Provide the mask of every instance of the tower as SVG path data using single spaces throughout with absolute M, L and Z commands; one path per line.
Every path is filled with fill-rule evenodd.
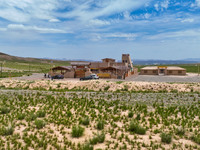
M 128 63 L 128 66 L 132 69 L 133 69 L 133 65 L 129 54 L 122 54 L 122 63 Z

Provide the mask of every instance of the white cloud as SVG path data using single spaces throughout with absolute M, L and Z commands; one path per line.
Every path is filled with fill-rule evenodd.
M 161 7 L 167 9 L 169 5 L 169 0 L 165 0 L 165 1 L 161 3 Z
M 157 3 L 155 4 L 154 5 L 154 6 L 157 12 L 158 10 L 159 12 L 159 4 Z
M 189 18 L 181 20 L 182 23 L 186 22 L 190 22 L 190 23 L 194 22 L 194 19 L 192 18 Z
M 191 7 L 200 7 L 200 0 L 195 0 L 195 2 L 191 4 Z
M 59 1 L 51 0 L 1 0 L 0 3 L 0 17 L 13 22 L 27 22 L 31 20 L 32 19 L 36 19 L 49 20 L 54 18 L 53 10 L 55 10 L 62 6 L 59 3 Z
M 35 26 L 25 26 L 21 24 L 10 24 L 7 26 L 7 30 L 10 31 L 34 31 L 40 33 L 70 33 L 63 30 L 51 28 L 42 28 Z
M 50 19 L 49 22 L 60 22 L 60 20 L 58 19 L 53 18 L 55 19 Z
M 155 40 L 168 39 L 181 38 L 181 39 L 189 37 L 193 37 L 200 38 L 200 29 L 190 29 L 192 30 L 187 30 L 181 31 L 171 32 L 163 33 L 147 37 L 149 38 L 147 39 Z
M 200 6 L 200 0 L 196 0 L 196 4 L 199 8 Z
M 152 0 L 122 0 L 124 1 L 118 0 L 105 0 L 98 3 L 93 2 L 92 4 L 96 4 L 97 6 L 98 7 L 94 9 L 90 9 L 91 3 L 90 1 L 86 3 L 84 3 L 80 5 L 75 5 L 73 10 L 65 15 L 63 16 L 70 18 L 77 17 L 81 20 L 89 20 L 94 19 L 98 17 L 104 16 L 108 16 L 116 13 L 120 13 L 125 11 L 134 10 L 139 8 L 143 6 L 148 2 Z
M 137 36 L 138 38 L 138 35 L 134 33 L 112 33 L 110 34 L 104 35 L 104 37 L 111 38 L 126 38 L 128 40 L 134 40 Z
M 90 21 L 90 24 L 93 25 L 100 25 L 98 26 L 105 25 L 110 25 L 110 22 L 108 21 L 96 19 L 94 19 Z
M 6 31 L 8 29 L 4 28 L 0 28 L 0 31 Z

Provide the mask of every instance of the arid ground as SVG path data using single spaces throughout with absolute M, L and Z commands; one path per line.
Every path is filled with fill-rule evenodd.
M 14 78 L 10 79 L 0 79 L 0 149 L 54 149 L 93 150 L 128 149 L 200 149 L 200 83 L 194 82 L 187 82 L 183 83 L 179 82 L 152 82 L 109 80 L 103 80 L 81 81 L 75 79 L 69 80 L 53 80 L 32 78 L 32 80 L 20 78 Z

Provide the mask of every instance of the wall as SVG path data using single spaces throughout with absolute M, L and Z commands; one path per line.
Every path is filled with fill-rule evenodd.
M 186 75 L 186 70 L 167 70 L 167 74 L 165 75 Z M 181 73 L 178 72 L 181 71 Z M 171 71 L 171 72 L 170 73 L 170 71 Z
M 67 72 L 64 74 L 64 78 L 74 78 L 74 76 L 75 72 L 73 71 L 69 71 L 71 72 Z
M 141 68 L 140 75 L 158 75 L 158 70 L 142 70 Z M 146 71 L 148 72 L 145 72 Z M 155 72 L 154 73 L 154 71 L 155 71 Z

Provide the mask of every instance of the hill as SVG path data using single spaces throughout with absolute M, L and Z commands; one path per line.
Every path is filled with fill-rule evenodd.
M 0 75 L 0 77 L 6 77 L 10 76 L 14 77 L 17 76 L 28 75 L 32 73 L 45 73 L 49 72 L 50 68 L 54 66 L 67 66 L 69 65 L 69 61 L 55 60 L 51 59 L 47 59 L 33 58 L 25 57 L 11 56 L 11 55 L 0 52 L 0 64 L 2 64 L 2 72 Z

